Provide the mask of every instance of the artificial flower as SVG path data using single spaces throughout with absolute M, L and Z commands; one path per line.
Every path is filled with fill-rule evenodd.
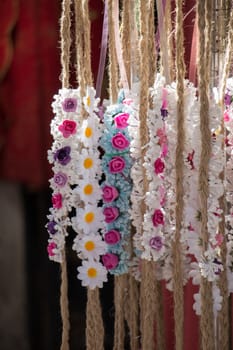
M 103 201 L 107 203 L 108 203 L 113 201 L 119 197 L 119 193 L 116 187 L 107 185 L 104 185 L 102 189 L 103 195 L 102 193 Z
M 80 238 L 77 236 L 74 241 L 73 248 L 78 254 L 81 253 L 81 257 L 85 259 L 91 259 L 98 260 L 100 255 L 102 255 L 106 253 L 107 247 L 106 243 L 103 241 L 100 235 L 92 234 L 88 235 L 84 235 L 84 236 Z
M 53 179 L 55 185 L 60 188 L 65 186 L 67 182 L 68 178 L 68 177 L 64 172 L 58 171 L 60 172 L 55 173 Z
M 102 192 L 98 182 L 98 180 L 92 179 L 88 177 L 88 178 L 83 179 L 79 180 L 77 187 L 74 189 L 74 193 L 77 193 L 80 197 L 85 203 L 94 203 L 98 202 L 101 198 Z
M 98 117 L 94 115 L 92 115 L 83 121 L 80 132 L 80 139 L 84 146 L 87 147 L 91 147 L 96 146 L 98 145 L 98 141 L 101 136 L 101 126 Z
M 119 209 L 116 207 L 110 206 L 112 207 L 106 207 L 103 209 L 103 213 L 105 217 L 105 222 L 109 224 L 110 223 L 114 222 L 118 217 L 120 214 Z
M 94 111 L 98 112 L 98 107 L 97 107 L 100 100 L 99 98 L 95 98 L 96 92 L 94 88 L 89 86 L 88 86 L 86 90 L 86 95 L 83 99 L 84 106 L 86 110 L 89 114 L 93 113 Z
M 93 232 L 97 232 L 100 228 L 104 227 L 103 226 L 104 217 L 102 212 L 102 208 L 97 207 L 94 205 L 88 204 L 83 208 L 77 208 L 76 212 L 76 216 L 72 219 L 74 229 L 78 232 L 82 229 L 85 234 L 89 234 Z
M 110 253 L 106 253 L 106 254 L 102 256 L 102 259 L 103 263 L 107 270 L 111 270 L 116 268 L 119 262 L 119 257 L 115 254 Z
M 125 135 L 119 132 L 112 137 L 111 142 L 111 143 L 113 147 L 114 148 L 118 150 L 124 150 L 129 147 L 129 143 L 130 144 L 128 139 L 124 136 Z
M 114 120 L 115 126 L 119 129 L 123 129 L 127 127 L 128 125 L 129 114 L 127 113 L 121 113 L 117 114 L 114 118 Z
M 62 103 L 63 110 L 66 112 L 75 112 L 77 108 L 77 99 L 75 98 L 65 98 L 63 102 Z
M 104 234 L 104 239 L 107 244 L 109 244 L 113 245 L 118 243 L 121 239 L 121 235 L 119 231 L 114 229 L 110 230 Z
M 60 162 L 58 163 L 64 166 L 68 164 L 70 162 L 71 158 L 70 154 L 71 152 L 71 147 L 69 146 L 65 146 L 64 148 L 58 149 L 54 155 L 54 160 Z
M 77 268 L 78 272 L 77 278 L 81 280 L 81 282 L 82 286 L 87 287 L 91 289 L 95 289 L 97 287 L 102 288 L 103 286 L 103 282 L 107 282 L 107 271 L 105 267 L 100 263 L 93 260 L 82 260 L 82 265 Z
M 62 195 L 59 193 L 57 193 L 53 195 L 52 198 L 52 203 L 54 208 L 59 209 L 62 207 Z
M 124 158 L 120 156 L 115 156 L 110 160 L 108 166 L 109 164 L 109 169 L 110 173 L 115 174 L 120 173 L 125 169 L 126 163 Z
M 100 163 L 99 154 L 96 152 L 92 150 L 83 149 L 81 152 L 77 165 L 77 171 L 80 175 L 81 173 L 84 179 L 87 176 L 92 176 L 94 179 L 100 171 Z
M 59 130 L 62 134 L 64 138 L 68 138 L 70 136 L 75 134 L 76 132 L 76 122 L 75 122 L 71 120 L 64 120 L 62 124 L 60 125 L 59 126 Z

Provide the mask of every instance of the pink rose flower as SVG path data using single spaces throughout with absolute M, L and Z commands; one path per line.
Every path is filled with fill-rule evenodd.
M 154 213 L 152 217 L 153 224 L 156 228 L 159 225 L 164 225 L 164 216 L 163 212 L 159 209 L 156 209 L 154 212 Z
M 52 197 L 52 203 L 54 208 L 59 209 L 62 207 L 62 195 L 59 193 L 55 194 Z
M 119 129 L 123 129 L 127 127 L 128 125 L 128 121 L 127 123 L 129 116 L 129 114 L 127 113 L 121 113 L 119 114 L 114 117 L 115 126 Z
M 104 202 L 108 202 L 107 203 L 114 201 L 119 195 L 119 192 L 118 191 L 114 186 L 110 186 L 106 185 L 107 186 L 104 186 L 102 190 L 103 192 L 103 198 Z
M 119 261 L 119 259 L 117 255 L 115 254 L 110 253 L 106 253 L 106 254 L 102 256 L 102 261 L 107 270 L 109 270 L 113 269 L 118 265 Z
M 108 244 L 115 244 L 119 242 L 121 238 L 121 236 L 119 232 L 119 231 L 113 229 L 105 233 L 104 238 L 105 242 Z
M 50 242 L 47 247 L 47 251 L 49 256 L 54 256 L 55 255 L 53 251 L 53 249 L 56 249 L 57 247 L 55 243 L 54 242 Z
M 111 223 L 115 221 L 119 215 L 119 209 L 116 207 L 106 207 L 105 209 L 104 207 L 103 213 L 105 217 L 105 222 L 107 223 Z
M 157 158 L 154 163 L 154 170 L 156 175 L 157 173 L 157 175 L 163 172 L 164 168 L 165 168 L 165 164 L 164 163 L 161 159 L 162 158 Z
M 230 120 L 230 116 L 229 116 L 228 112 L 224 112 L 224 120 L 225 122 L 229 122 Z
M 65 120 L 58 128 L 62 133 L 64 138 L 67 138 L 72 135 L 76 133 L 76 122 L 75 122 L 71 120 Z
M 114 156 L 116 157 L 113 157 L 109 163 L 109 171 L 113 174 L 119 173 L 123 171 L 125 167 L 125 162 L 124 158 L 119 156 Z
M 113 136 L 111 142 L 113 147 L 118 150 L 123 150 L 129 146 L 129 142 L 127 138 L 121 133 L 117 133 L 117 134 Z

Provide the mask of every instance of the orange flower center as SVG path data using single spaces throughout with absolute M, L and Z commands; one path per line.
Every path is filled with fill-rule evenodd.
M 87 270 L 87 274 L 89 278 L 95 278 L 97 275 L 97 270 L 94 268 L 90 268 Z
M 84 167 L 87 169 L 91 168 L 93 165 L 93 160 L 90 158 L 86 158 L 84 161 Z
M 86 223 L 88 223 L 88 224 L 93 222 L 95 217 L 95 216 L 93 212 L 88 212 L 87 214 L 86 212 L 85 219 Z
M 93 251 L 95 249 L 95 245 L 93 241 L 87 241 L 85 244 L 85 249 L 88 251 Z
M 88 139 L 89 138 L 92 136 L 93 132 L 91 127 L 86 127 L 85 131 L 85 135 Z
M 91 195 L 93 192 L 93 186 L 91 184 L 87 184 L 84 188 L 84 194 L 87 195 Z

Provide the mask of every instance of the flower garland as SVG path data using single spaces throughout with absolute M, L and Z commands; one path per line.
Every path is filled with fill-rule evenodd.
M 130 172 L 132 161 L 129 155 L 130 137 L 127 129 L 130 109 L 122 96 L 118 104 L 114 105 L 108 106 L 104 116 L 105 131 L 101 140 L 101 145 L 104 151 L 103 160 L 103 169 L 105 177 L 105 181 L 102 185 L 103 197 L 103 211 L 105 226 L 104 239 L 108 246 L 108 252 L 102 256 L 102 260 L 105 267 L 111 274 L 118 275 L 122 274 L 128 271 L 128 265 L 129 255 L 127 250 L 127 246 L 129 242 L 130 234 L 130 218 L 128 213 L 130 204 L 131 183 Z
M 226 205 L 227 211 L 225 219 L 226 224 L 227 246 L 227 265 L 228 287 L 229 293 L 233 293 L 233 230 L 233 205 L 232 207 L 233 199 L 233 179 L 232 175 L 233 161 L 232 150 L 233 152 L 233 78 L 228 78 L 226 85 L 226 91 L 224 101 L 225 105 L 224 118 L 224 125 L 226 130 L 225 141 L 225 146 L 227 162 L 226 161 L 225 175 L 226 179 L 225 183 L 226 191 Z
M 210 109 L 210 128 L 212 135 L 212 151 L 209 163 L 209 186 L 208 209 L 208 222 L 209 242 L 206 250 L 203 253 L 200 228 L 201 226 L 201 218 L 200 203 L 198 185 L 198 172 L 200 161 L 201 144 L 200 143 L 200 134 L 199 101 L 195 102 L 189 115 L 188 115 L 186 128 L 188 137 L 184 156 L 186 161 L 185 184 L 185 215 L 184 219 L 185 235 L 187 246 L 187 252 L 192 258 L 189 275 L 192 279 L 193 284 L 199 285 L 201 280 L 201 276 L 212 282 L 214 313 L 220 310 L 222 298 L 218 287 L 216 283 L 223 268 L 220 257 L 220 249 L 223 237 L 218 228 L 221 220 L 221 215 L 222 211 L 219 208 L 219 200 L 222 195 L 224 190 L 223 183 L 219 176 L 223 169 L 224 163 L 224 155 L 222 149 L 222 143 L 223 137 L 220 132 L 221 120 L 221 112 L 215 101 L 211 100 Z M 201 310 L 200 301 L 200 291 L 194 295 L 194 303 L 193 307 L 198 316 Z
M 147 209 L 144 216 L 142 240 L 143 251 L 141 257 L 144 259 L 158 261 L 164 256 L 165 250 L 165 238 L 164 234 L 165 216 L 164 206 L 166 201 L 166 192 L 164 184 L 165 163 L 168 156 L 168 143 L 165 125 L 165 118 L 168 116 L 166 94 L 167 96 L 167 90 L 163 88 L 165 82 L 164 78 L 158 76 L 155 83 L 153 91 L 153 95 L 154 109 L 149 111 L 147 121 L 147 125 L 149 132 L 149 143 L 145 158 L 145 163 L 142 165 L 145 167 L 149 185 L 145 201 L 146 201 Z
M 76 174 L 76 170 L 77 154 L 78 150 L 76 142 L 77 138 L 77 131 L 80 125 L 80 111 L 81 101 L 78 89 L 68 89 L 64 88 L 59 90 L 58 94 L 54 96 L 54 101 L 52 104 L 53 112 L 55 116 L 51 123 L 51 133 L 54 139 L 51 150 L 48 151 L 48 160 L 53 166 L 52 168 L 54 175 L 50 180 L 50 186 L 53 192 L 52 197 L 52 207 L 48 216 L 49 221 L 46 226 L 49 234 L 47 252 L 48 250 L 49 259 L 58 262 L 62 262 L 62 253 L 65 243 L 65 238 L 68 234 L 67 229 L 71 224 L 69 216 L 73 203 L 72 191 L 71 187 L 77 183 L 78 178 Z
M 72 219 L 72 226 L 77 235 L 74 241 L 73 248 L 76 252 L 79 258 L 82 259 L 82 263 L 78 270 L 78 277 L 81 281 L 83 286 L 87 286 L 91 289 L 97 287 L 102 288 L 103 282 L 107 282 L 107 271 L 100 260 L 100 256 L 105 254 L 107 246 L 102 238 L 101 231 L 103 228 L 103 222 L 104 218 L 101 207 L 99 205 L 101 198 L 101 189 L 99 184 L 102 173 L 100 157 L 100 153 L 98 149 L 100 139 L 102 132 L 102 128 L 99 119 L 95 113 L 99 110 L 97 107 L 99 100 L 95 98 L 95 91 L 93 87 L 87 87 L 86 95 L 83 99 L 84 108 L 88 114 L 87 118 L 81 121 L 77 142 L 79 145 L 80 152 L 78 160 L 76 164 L 76 170 L 78 178 L 77 186 L 73 189 L 74 201 L 76 205 L 76 214 Z

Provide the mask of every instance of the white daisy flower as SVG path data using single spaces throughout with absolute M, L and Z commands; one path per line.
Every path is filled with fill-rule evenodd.
M 83 175 L 84 179 L 86 176 L 90 176 L 95 177 L 97 173 L 98 175 L 100 172 L 100 164 L 101 162 L 99 158 L 99 154 L 96 152 L 91 151 L 93 150 L 88 151 L 87 149 L 83 149 L 80 155 L 79 159 L 77 163 L 77 171 L 78 173 Z
M 78 232 L 81 230 L 83 230 L 85 234 L 89 234 L 93 232 L 97 232 L 99 228 L 103 228 L 104 217 L 102 208 L 99 208 L 93 205 L 86 204 L 85 208 L 78 208 L 76 213 L 76 217 L 72 218 L 73 227 L 76 232 Z
M 85 261 L 82 261 L 82 266 L 78 267 L 78 273 L 77 277 L 81 280 L 82 286 L 87 287 L 91 289 L 95 289 L 97 287 L 102 288 L 103 286 L 103 282 L 107 282 L 107 271 L 105 267 L 100 263 L 92 260 L 87 261 L 83 260 Z
M 98 107 L 97 107 L 100 100 L 99 98 L 95 98 L 96 92 L 94 88 L 89 86 L 88 86 L 86 91 L 86 95 L 83 99 L 83 101 L 86 111 L 90 114 L 95 111 L 96 112 L 98 112 Z
M 98 141 L 101 136 L 101 127 L 98 116 L 92 115 L 87 119 L 83 121 L 80 132 L 80 139 L 86 148 L 87 147 L 92 147 L 95 145 L 97 145 Z
M 89 259 L 98 260 L 100 255 L 102 255 L 106 253 L 107 249 L 107 244 L 102 240 L 100 235 L 99 235 L 89 234 L 91 235 L 84 236 L 80 239 L 79 240 L 78 236 L 74 239 L 73 250 L 75 250 L 78 254 L 81 253 L 82 258 L 87 259 Z
M 102 197 L 102 191 L 97 180 L 87 179 L 89 178 L 81 180 L 78 183 L 78 185 L 74 190 L 73 192 L 79 195 L 81 199 L 82 200 L 86 203 L 95 203 L 99 201 Z

